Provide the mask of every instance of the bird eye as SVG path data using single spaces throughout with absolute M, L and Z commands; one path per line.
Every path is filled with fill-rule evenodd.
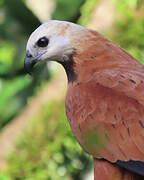
M 49 39 L 45 37 L 40 38 L 37 42 L 37 46 L 40 47 L 46 47 L 48 45 L 49 41 Z

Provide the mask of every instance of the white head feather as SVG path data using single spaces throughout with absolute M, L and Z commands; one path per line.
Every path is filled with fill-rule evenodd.
M 28 41 L 27 46 L 26 48 L 33 57 L 40 57 L 39 60 L 48 60 L 46 59 L 57 60 L 62 61 L 67 60 L 68 56 L 73 53 L 73 52 L 75 48 L 79 43 L 80 40 L 84 38 L 84 35 L 87 30 L 88 33 L 88 29 L 85 28 L 79 25 L 74 24 L 69 22 L 53 20 L 51 20 L 43 24 L 34 31 L 31 35 Z M 37 44 L 38 40 L 43 37 L 46 37 L 49 41 L 48 45 L 45 47 L 38 47 Z

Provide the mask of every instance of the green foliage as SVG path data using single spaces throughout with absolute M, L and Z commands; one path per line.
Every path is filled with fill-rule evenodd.
M 18 22 L 21 27 L 22 32 L 30 35 L 32 31 L 41 24 L 40 22 L 26 6 L 23 0 L 4 0 L 4 5 L 6 9 L 6 13 L 10 16 L 11 16 Z
M 11 179 L 16 180 L 36 180 L 34 179 L 43 180 L 69 180 L 73 178 L 77 180 L 81 180 L 81 174 L 89 169 L 91 161 L 87 154 L 83 152 L 79 145 L 73 136 L 68 123 L 66 119 L 65 114 L 64 102 L 51 102 L 50 104 L 46 104 L 42 106 L 40 110 L 33 118 L 27 129 L 22 137 L 18 141 L 15 151 L 9 156 L 8 167 L 7 173 Z
M 78 21 L 78 23 L 84 26 L 86 26 L 91 17 L 93 11 L 97 4 L 98 4 L 99 0 L 86 0 L 86 2 L 84 4 L 81 8 L 81 16 Z
M 0 174 L 0 180 L 10 180 L 8 178 L 1 173 Z
M 122 0 L 116 1 L 118 0 L 113 0 L 114 3 L 115 1 L 117 9 L 119 12 L 120 10 L 122 14 L 125 10 L 126 15 L 128 13 L 132 13 L 130 12 L 141 7 L 144 3 L 144 1 L 142 0 Z
M 121 0 L 119 1 L 113 0 L 116 1 L 118 10 L 123 11 L 127 8 L 136 8 L 138 0 Z
M 22 76 L 9 80 L 4 80 L 6 81 L 1 80 L 1 84 L 0 99 L 0 117 L 4 120 L 0 122 L 0 127 L 4 127 L 2 126 L 5 125 L 9 119 L 9 117 L 12 117 L 16 114 L 14 113 L 18 113 L 22 107 L 20 107 L 24 104 L 20 101 L 22 100 L 15 95 L 22 90 L 27 86 L 28 86 L 30 79 L 26 77 Z M 22 82 L 24 83 L 21 83 Z
M 80 15 L 80 14 L 79 10 L 81 6 L 84 2 L 86 0 L 71 0 L 73 1 L 65 0 L 56 0 L 56 8 L 52 16 L 53 19 L 63 20 L 67 21 L 76 22 L 78 18 Z
M 36 73 L 34 73 L 33 77 L 27 77 L 25 72 L 23 63 L 25 54 L 25 48 L 28 37 L 31 32 L 40 25 L 40 22 L 26 6 L 22 0 L 1 0 L 0 3 L 1 12 L 0 15 L 0 69 L 0 122 L 0 128 L 4 126 L 8 122 L 18 114 L 25 105 L 27 103 L 27 99 L 35 93 L 37 86 L 39 86 L 41 80 L 46 81 L 50 78 L 47 66 L 42 65 L 39 69 L 40 76 L 38 77 Z
M 7 63 L 8 65 L 12 63 L 11 60 L 11 58 L 13 58 L 15 52 L 15 48 L 16 48 L 14 44 L 6 42 L 2 42 L 4 43 L 1 43 L 0 50 L 0 56 L 1 60 L 0 58 L 0 63 Z
M 137 7 L 139 0 L 127 1 L 124 2 L 128 2 L 124 4 L 122 0 L 121 1 L 117 1 L 118 6 L 116 7 L 119 7 L 119 11 L 123 10 L 123 12 L 119 19 L 116 21 L 115 28 L 113 28 L 109 34 L 110 34 L 110 38 L 116 42 L 122 47 L 127 50 L 142 63 L 144 63 L 144 13 L 140 15 L 137 15 L 143 10 L 143 5 L 142 3 L 140 8 L 140 5 L 138 9 L 137 10 L 138 5 Z M 129 11 L 126 10 L 129 9 Z

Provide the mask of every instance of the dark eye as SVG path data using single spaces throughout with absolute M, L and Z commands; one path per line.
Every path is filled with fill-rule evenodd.
M 46 47 L 48 45 L 49 41 L 50 40 L 46 37 L 44 37 L 40 38 L 37 42 L 37 46 L 42 47 Z

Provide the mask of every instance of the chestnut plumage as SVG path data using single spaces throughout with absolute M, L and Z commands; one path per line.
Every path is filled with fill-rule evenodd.
M 73 132 L 83 149 L 93 156 L 96 159 L 95 172 L 103 172 L 98 170 L 100 168 L 116 168 L 120 175 L 124 172 L 118 166 L 118 165 L 131 171 L 124 171 L 128 179 L 132 176 L 134 180 L 138 178 L 129 172 L 132 171 L 144 177 L 144 104 L 144 66 L 133 57 L 126 51 L 97 32 L 88 29 L 72 23 L 60 21 L 51 20 L 39 27 L 31 36 L 27 45 L 27 49 L 35 58 L 38 53 L 41 57 L 38 61 L 49 60 L 59 61 L 64 67 L 67 73 L 68 79 L 68 88 L 66 98 L 66 113 Z M 35 48 L 34 45 L 40 38 L 45 36 L 49 38 L 49 43 L 44 52 L 41 48 Z M 97 159 L 105 159 L 106 162 L 102 163 Z M 122 176 L 117 176 L 117 180 L 122 180 Z

